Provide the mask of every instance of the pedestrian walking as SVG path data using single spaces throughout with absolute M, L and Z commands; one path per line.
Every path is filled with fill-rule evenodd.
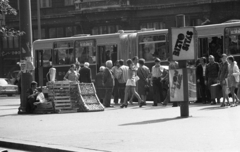
M 235 93 L 235 89 L 238 87 L 239 79 L 239 68 L 236 61 L 234 61 L 234 57 L 233 56 L 229 56 L 227 59 L 229 64 L 228 80 L 228 86 L 230 90 L 232 97 L 233 100 L 231 106 L 233 107 L 237 105 L 236 102 L 238 102 L 239 99 L 237 97 Z
M 139 107 L 142 107 L 143 103 L 142 99 L 141 98 L 137 92 L 136 91 L 136 83 L 139 79 L 139 78 L 136 74 L 136 69 L 134 69 L 132 60 L 130 59 L 128 59 L 127 62 L 128 68 L 129 66 L 128 73 L 128 79 L 126 85 L 125 92 L 124 103 L 119 107 L 123 108 L 126 107 L 127 109 L 128 103 L 128 99 L 129 95 L 134 94 L 134 96 L 138 99 Z
M 139 60 L 138 56 L 134 56 L 132 59 L 133 63 L 133 68 L 137 71 L 140 66 L 138 62 L 139 62 Z M 133 102 L 132 102 L 135 96 L 133 95 L 135 94 L 132 94 L 130 99 L 129 102 L 131 104 L 133 104 Z M 136 90 L 138 93 L 138 82 L 136 82 Z
M 118 83 L 119 76 L 121 71 L 119 63 L 119 61 L 118 59 L 115 63 L 114 67 L 112 68 L 112 72 L 115 80 L 113 81 L 115 81 L 114 90 L 113 88 L 114 102 L 116 104 L 118 104 L 119 96 L 119 81 Z
M 220 66 L 220 70 L 218 76 L 220 82 L 221 88 L 222 86 L 223 101 L 221 105 L 221 107 L 224 107 L 225 105 L 225 101 L 226 99 L 229 105 L 228 91 L 227 84 L 228 71 L 229 67 L 227 60 L 227 56 L 226 54 L 222 54 L 221 61 L 222 59 L 222 62 Z
M 111 60 L 107 60 L 109 61 L 106 61 L 106 67 L 103 74 L 104 78 L 103 77 L 104 81 L 104 85 L 105 91 L 103 105 L 106 107 L 114 107 L 112 106 L 111 105 L 111 99 L 112 93 L 114 86 L 114 77 L 112 73 L 111 69 L 113 65 L 112 61 Z
M 150 71 L 148 67 L 143 64 L 145 64 L 145 60 L 144 59 L 140 59 L 139 62 L 140 67 L 139 68 L 138 67 L 137 74 L 139 77 L 140 78 L 138 82 L 138 92 L 142 99 L 144 103 L 143 103 L 145 106 L 146 102 L 146 98 L 150 90 L 149 79 L 150 75 Z
M 128 68 L 129 70 L 128 66 L 124 65 L 124 60 L 120 59 L 119 61 L 120 69 L 119 67 L 120 71 L 118 80 L 119 84 L 119 96 L 121 100 L 120 101 L 121 105 L 122 104 L 124 103 L 125 89 L 128 78 Z
M 152 78 L 153 92 L 154 102 L 152 106 L 157 106 L 159 102 L 160 103 L 163 102 L 164 99 L 163 98 L 162 90 L 163 92 L 162 80 L 162 76 L 164 72 L 165 69 L 162 67 L 160 63 L 162 61 L 158 58 L 155 59 L 155 64 L 152 68 Z
M 205 76 L 206 72 L 205 73 L 206 69 L 207 64 L 206 63 L 207 61 L 205 57 L 201 57 L 203 58 L 200 58 L 200 64 L 197 66 L 196 71 L 197 82 L 200 88 L 200 90 L 201 100 L 203 104 L 207 103 L 206 96 L 206 85 L 205 81 L 206 77 L 205 78 L 206 74 Z
M 103 66 L 101 66 L 98 73 L 96 75 L 95 80 L 95 84 L 94 82 L 97 94 L 98 97 L 101 103 L 103 103 L 103 100 L 105 95 L 104 80 L 104 73 L 103 73 L 105 69 L 105 67 Z
M 87 62 L 85 62 L 83 68 L 82 66 L 79 72 L 80 75 L 79 78 L 80 83 L 91 83 L 91 69 L 89 67 L 89 63 Z
M 219 66 L 220 65 L 216 62 L 215 61 L 214 56 L 210 55 L 209 58 L 209 64 L 207 64 L 206 69 L 206 80 L 205 84 L 207 84 L 207 101 L 212 103 L 210 104 L 212 105 L 216 104 L 216 103 L 215 99 L 211 99 L 211 94 L 210 89 L 211 85 L 216 84 L 218 80 Z M 220 98 L 217 98 L 217 103 L 220 103 Z

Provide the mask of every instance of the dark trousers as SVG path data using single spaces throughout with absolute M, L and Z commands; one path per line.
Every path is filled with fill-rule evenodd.
M 125 103 L 124 102 L 125 91 L 126 83 L 119 83 L 119 88 L 118 86 L 119 92 L 119 96 L 121 100 L 120 101 L 121 104 Z
M 115 79 L 115 85 L 113 90 L 114 98 L 114 103 L 117 104 L 119 99 L 119 83 L 117 79 Z
M 215 99 L 211 99 L 211 93 L 210 89 L 211 85 L 218 83 L 217 82 L 217 78 L 208 78 L 207 85 L 207 99 L 210 103 L 211 100 L 211 102 L 215 102 Z M 220 102 L 220 100 L 218 97 L 217 101 Z M 221 93 L 220 91 L 219 93 Z
M 207 102 L 207 96 L 206 98 L 207 89 L 205 84 L 203 83 L 199 83 L 199 89 L 202 103 L 203 102 Z
M 156 105 L 162 101 L 164 100 L 163 98 L 162 89 L 163 91 L 162 87 L 162 83 L 160 82 L 160 78 L 153 78 L 153 91 L 154 101 L 154 105 Z
M 110 107 L 111 102 L 111 98 L 113 89 L 113 87 L 111 88 L 106 88 L 105 90 L 105 94 L 103 104 L 105 107 Z
M 38 101 L 36 101 L 37 94 L 33 94 L 35 95 L 31 95 L 27 98 L 26 111 L 28 113 L 33 113 L 37 106 L 34 105 L 34 103 Z

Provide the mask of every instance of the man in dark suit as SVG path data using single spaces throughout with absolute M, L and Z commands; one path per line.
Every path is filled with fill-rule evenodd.
M 103 103 L 104 95 L 105 97 L 104 93 L 105 95 L 104 80 L 104 73 L 103 73 L 105 69 L 104 65 L 103 67 L 102 65 L 99 70 L 99 73 L 97 73 L 95 78 L 95 82 L 94 84 L 96 88 L 96 92 L 99 99 L 101 103 Z
M 91 83 L 91 69 L 89 68 L 89 64 L 90 63 L 86 62 L 84 63 L 84 67 L 81 68 L 79 72 L 80 75 L 79 78 L 80 83 Z
M 200 58 L 200 64 L 197 66 L 196 71 L 197 82 L 199 87 L 200 87 L 200 92 L 202 104 L 203 103 L 205 104 L 207 102 L 206 99 L 206 88 L 207 90 L 205 82 L 206 76 L 205 78 L 207 64 L 206 61 L 207 61 L 205 57 L 201 57 L 203 58 Z
M 106 69 L 104 71 L 104 80 L 103 84 L 104 82 L 105 91 L 105 95 L 103 103 L 104 106 L 106 107 L 113 107 L 111 106 L 110 106 L 111 102 L 111 97 L 114 85 L 114 77 L 110 69 L 112 68 L 112 64 L 113 65 L 111 60 L 108 60 L 106 63 Z

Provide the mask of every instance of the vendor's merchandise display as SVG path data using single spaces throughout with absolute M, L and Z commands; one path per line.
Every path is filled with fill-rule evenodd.
M 67 112 L 75 112 L 78 110 L 75 108 L 73 108 L 72 103 L 70 99 L 70 83 L 66 81 L 58 81 L 54 82 L 50 82 L 46 85 L 48 85 L 49 93 L 49 100 L 53 100 L 55 110 L 62 113 Z
M 70 91 L 71 93 L 71 100 L 74 105 L 78 107 L 78 111 L 80 112 L 95 111 L 103 111 L 104 109 L 104 107 L 100 102 L 96 94 L 96 91 L 94 85 L 91 83 L 83 83 L 77 84 L 71 83 Z
M 54 104 L 55 109 L 59 111 L 60 112 L 64 112 L 68 111 L 73 112 L 78 112 L 99 111 L 103 111 L 104 107 L 100 102 L 96 94 L 95 86 L 91 83 L 81 83 L 65 81 L 57 81 L 55 82 L 51 82 L 47 83 L 49 95 L 48 93 L 49 100 L 52 100 Z

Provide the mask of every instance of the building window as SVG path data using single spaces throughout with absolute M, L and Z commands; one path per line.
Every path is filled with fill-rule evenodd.
M 14 37 L 14 47 L 17 48 L 19 47 L 19 39 L 16 35 L 16 37 Z
M 8 40 L 9 48 L 14 48 L 14 40 L 13 42 L 14 37 L 8 37 Z
M 7 37 L 3 37 L 2 39 L 3 43 L 3 48 L 8 48 L 8 46 Z
M 65 6 L 74 5 L 74 0 L 66 0 L 64 1 L 65 5 Z
M 57 36 L 58 38 L 63 37 L 64 37 L 63 28 L 57 28 Z
M 105 34 L 114 33 L 118 32 L 118 30 L 122 27 L 118 25 L 107 25 L 109 26 L 104 26 L 94 27 L 92 30 L 92 35 Z
M 164 29 L 165 27 L 165 23 L 161 22 L 151 22 L 147 23 L 142 23 L 140 27 L 140 29 L 149 28 L 160 29 Z
M 57 34 L 56 33 L 56 28 L 50 28 L 49 31 L 49 38 L 56 38 Z
M 40 6 L 41 8 L 45 8 L 52 7 L 52 0 L 40 0 Z

